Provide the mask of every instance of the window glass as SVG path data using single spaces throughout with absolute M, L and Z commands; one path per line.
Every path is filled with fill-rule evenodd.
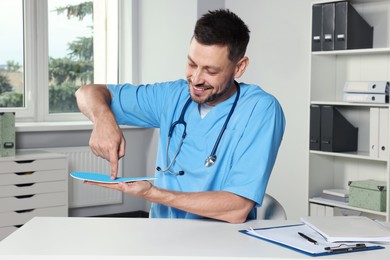
M 94 82 L 105 83 L 117 83 L 118 73 L 118 41 L 119 1 L 107 0 L 0 0 L 0 112 L 7 111 L 15 111 L 18 122 L 67 121 L 85 120 L 86 119 L 78 110 L 74 93 L 80 86 Z
M 48 62 L 49 94 L 49 113 L 70 113 L 79 111 L 77 107 L 74 94 L 77 88 L 85 84 L 92 83 L 94 78 L 93 31 L 93 1 L 79 0 L 50 0 L 48 4 L 48 52 L 49 58 Z
M 24 99 L 25 88 L 24 79 L 24 73 L 23 30 L 23 0 L 0 0 L 0 69 L 0 108 L 7 108 L 24 107 L 25 102 Z

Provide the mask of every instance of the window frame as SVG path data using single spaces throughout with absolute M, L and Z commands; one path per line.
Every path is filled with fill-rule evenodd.
M 16 112 L 16 116 L 17 120 L 22 120 L 26 118 L 33 118 L 36 110 L 35 103 L 33 99 L 33 93 L 37 93 L 36 86 L 36 82 L 35 84 L 37 72 L 36 71 L 38 66 L 34 66 L 33 63 L 36 58 L 37 54 L 35 51 L 37 48 L 38 41 L 33 40 L 35 39 L 37 25 L 36 16 L 33 14 L 36 13 L 36 6 L 32 1 L 22 0 L 23 22 L 23 69 L 24 73 L 23 77 L 24 83 L 24 107 L 4 107 L 0 108 L 0 112 Z

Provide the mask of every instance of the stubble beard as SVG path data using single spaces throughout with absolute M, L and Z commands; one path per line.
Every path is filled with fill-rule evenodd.
M 229 84 L 220 92 L 212 94 L 202 101 L 199 96 L 198 96 L 190 91 L 190 95 L 192 100 L 197 103 L 200 104 L 214 103 L 214 102 L 219 100 L 220 99 L 231 89 L 234 84 Z M 191 88 L 191 84 L 189 81 L 189 88 Z M 208 88 L 208 87 L 209 86 L 205 87 Z

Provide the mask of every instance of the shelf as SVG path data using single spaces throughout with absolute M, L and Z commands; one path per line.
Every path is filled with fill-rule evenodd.
M 312 55 L 323 56 L 338 56 L 357 55 L 364 55 L 381 54 L 385 54 L 390 53 L 390 48 L 371 48 L 369 49 L 361 49 L 345 50 L 325 51 L 318 51 L 312 52 Z
M 341 202 L 332 200 L 326 199 L 320 197 L 316 197 L 309 199 L 309 201 L 310 202 L 321 204 L 323 205 L 336 207 L 346 209 L 354 210 L 358 211 L 372 214 L 380 216 L 387 216 L 387 213 L 385 212 L 380 212 L 366 209 L 355 207 L 349 206 L 348 203 Z
M 334 2 L 345 1 L 343 0 L 314 0 L 313 3 L 313 4 L 324 3 Z M 358 4 L 367 3 L 367 0 L 351 0 L 351 3 L 354 4 Z M 369 1 L 374 3 L 377 2 L 386 2 L 389 0 L 369 0 Z
M 341 106 L 360 107 L 389 107 L 389 105 L 387 102 L 386 104 L 380 103 L 355 103 L 339 101 L 311 101 L 310 104 L 313 105 L 326 105 Z
M 387 160 L 385 159 L 373 157 L 369 156 L 369 153 L 367 152 L 357 151 L 359 152 L 327 152 L 314 150 L 310 150 L 311 155 L 312 154 L 315 154 L 327 156 L 339 157 L 356 159 L 360 159 L 374 161 L 387 162 Z
M 318 198 L 309 198 L 321 194 L 324 189 L 328 188 L 345 187 L 348 181 L 355 180 L 375 179 L 385 181 L 388 187 L 390 183 L 390 153 L 388 153 L 390 126 L 390 116 L 387 112 L 390 107 L 390 103 L 370 103 L 344 102 L 344 86 L 347 81 L 389 81 L 390 46 L 389 42 L 390 26 L 387 21 L 390 14 L 390 0 L 350 0 L 358 13 L 374 28 L 373 43 L 373 48 L 324 51 L 310 51 L 310 73 L 309 106 L 333 106 L 358 130 L 357 151 L 353 152 L 330 152 L 318 150 L 309 150 L 308 191 L 308 201 L 314 203 L 345 209 L 356 210 L 366 215 L 371 214 L 375 217 L 384 217 L 385 221 L 390 221 L 390 197 L 388 192 L 386 196 L 387 202 L 387 212 L 381 212 L 353 207 L 346 203 Z M 309 130 L 316 130 L 317 137 L 321 124 L 321 114 L 309 114 Z M 318 211 L 313 208 L 313 215 L 331 214 L 331 212 L 324 212 L 319 206 Z M 369 151 L 373 148 L 384 149 L 379 155 L 375 156 Z M 320 125 L 318 125 L 318 119 L 316 115 L 320 117 Z M 334 2 L 325 0 L 317 2 Z M 340 214 L 335 210 L 332 214 Z M 315 120 L 312 125 L 311 119 Z

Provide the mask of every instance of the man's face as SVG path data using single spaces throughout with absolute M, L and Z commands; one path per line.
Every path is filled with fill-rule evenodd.
M 231 62 L 228 58 L 228 46 L 210 45 L 203 45 L 192 39 L 189 51 L 186 72 L 186 77 L 188 81 L 191 98 L 196 102 L 200 104 L 203 103 L 214 106 L 232 96 L 236 90 L 234 83 L 234 77 L 236 65 Z

